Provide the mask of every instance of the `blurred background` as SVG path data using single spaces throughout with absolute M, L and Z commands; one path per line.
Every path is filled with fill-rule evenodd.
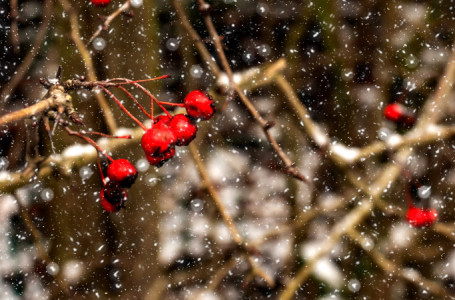
M 378 201 L 356 224 L 356 229 L 335 238 L 333 232 L 364 198 L 372 200 L 353 182 L 352 177 L 369 187 L 395 158 L 395 152 L 387 149 L 365 159 L 341 165 L 332 159 L 330 153 L 311 138 L 300 116 L 289 102 L 279 83 L 272 81 L 255 88 L 243 83 L 247 95 L 263 118 L 276 124 L 270 132 L 298 169 L 310 180 L 304 183 L 283 172 L 282 163 L 261 128 L 238 98 L 223 90 L 223 77 L 217 78 L 197 51 L 171 1 L 131 1 L 129 9 L 115 18 L 87 47 L 98 80 L 113 78 L 143 79 L 169 74 L 171 78 L 143 84 L 161 101 L 181 102 L 189 90 L 204 90 L 213 94 L 219 113 L 200 126 L 195 144 L 211 182 L 204 181 L 188 148 L 178 147 L 176 156 L 159 169 L 148 164 L 137 139 L 117 148 L 112 157 L 132 160 L 139 172 L 139 178 L 128 192 L 127 208 L 111 215 L 103 210 L 98 200 L 102 184 L 95 160 L 80 161 L 67 173 L 55 168 L 46 176 L 38 176 L 18 185 L 2 184 L 0 200 L 0 294 L 2 299 L 100 299 L 278 299 L 303 267 L 311 268 L 294 295 L 295 299 L 440 299 L 455 295 L 454 206 L 454 141 L 449 137 L 424 144 L 414 143 L 402 175 L 385 185 Z M 427 99 L 433 94 L 451 56 L 455 24 L 455 9 L 452 1 L 364 1 L 344 0 L 318 1 L 226 0 L 211 2 L 210 14 L 222 41 L 229 64 L 238 78 L 248 78 L 248 72 L 258 73 L 282 59 L 287 63 L 281 72 L 312 119 L 333 142 L 356 150 L 391 136 L 401 136 L 413 129 L 384 120 L 383 111 L 387 103 L 400 102 L 419 118 Z M 13 0 L 0 2 L 0 71 L 1 115 L 34 104 L 47 93 L 38 78 L 53 78 L 61 65 L 63 81 L 87 75 L 87 64 L 73 41 L 70 16 L 73 12 L 84 45 L 107 18 L 126 2 L 115 0 L 105 7 L 97 7 L 88 0 Z M 0 128 L 0 177 L 5 181 L 11 173 L 20 174 L 36 158 L 53 154 L 44 125 L 22 120 Z M 71 90 L 75 108 L 83 120 L 85 130 L 110 131 L 95 96 L 99 91 Z M 434 208 L 439 212 L 438 227 L 413 228 L 405 221 L 407 190 L 416 206 Z M 212 56 L 219 58 L 196 1 L 177 1 Z M 234 240 L 206 186 L 213 186 L 247 246 L 243 249 Z M 53 139 L 58 154 L 79 141 L 58 127 Z M 452 126 L 455 109 L 452 90 L 441 114 L 440 125 Z M 108 98 L 117 126 L 131 128 L 137 125 Z M 150 100 L 137 90 L 133 94 L 147 108 Z M 128 109 L 145 120 L 132 103 L 124 102 Z M 323 254 L 320 249 L 329 238 L 333 246 Z M 28 64 L 19 80 L 16 75 L 23 64 Z M 257 274 L 258 267 L 273 284 Z M 69 289 L 66 296 L 59 281 Z

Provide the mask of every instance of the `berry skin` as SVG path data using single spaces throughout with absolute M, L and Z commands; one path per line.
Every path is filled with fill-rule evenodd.
M 138 177 L 138 173 L 135 167 L 126 159 L 117 159 L 112 162 L 109 166 L 107 170 L 107 175 L 110 179 L 112 181 L 118 184 L 122 188 L 130 188 L 137 178 Z
M 171 118 L 167 115 L 160 115 L 154 118 L 153 119 L 153 124 L 164 124 L 169 125 L 169 123 L 171 120 Z
M 100 202 L 104 209 L 109 212 L 116 212 L 120 210 L 124 205 L 124 204 L 127 199 L 127 192 L 125 188 L 119 188 L 115 183 L 109 182 L 107 185 L 103 187 L 100 193 Z
M 146 153 L 146 158 L 150 164 L 155 166 L 159 168 L 160 167 L 168 160 L 174 156 L 175 154 L 175 148 L 171 148 L 169 151 L 161 155 L 147 155 Z
M 409 127 L 413 125 L 415 122 L 415 117 L 413 113 L 411 111 L 401 104 L 396 102 L 394 103 L 388 104 L 384 110 L 384 117 L 389 120 L 393 122 L 401 124 Z
M 196 90 L 191 92 L 185 97 L 184 102 L 184 106 L 189 116 L 196 119 L 200 119 L 207 120 L 211 118 L 215 112 L 215 106 L 212 98 L 206 95 L 200 91 Z
M 438 215 L 437 211 L 433 209 L 423 209 L 416 207 L 413 206 L 408 209 L 406 216 L 406 220 L 411 226 L 419 228 L 422 227 L 426 226 L 430 226 L 436 222 Z
M 398 103 L 392 103 L 388 105 L 387 105 L 384 111 L 384 117 L 389 120 L 395 122 L 399 122 L 403 116 L 404 112 L 404 106 Z
M 170 121 L 169 125 L 177 139 L 176 146 L 187 146 L 196 136 L 197 131 L 197 127 L 195 123 L 191 119 L 191 118 L 186 115 L 182 114 L 176 114 Z
M 90 0 L 91 3 L 98 7 L 103 7 L 108 5 L 111 1 L 112 0 Z
M 142 148 L 144 149 L 146 156 L 160 156 L 164 154 L 174 147 L 177 141 L 175 136 L 170 127 L 161 123 L 157 123 L 159 124 L 152 125 L 152 127 L 146 131 L 142 137 L 141 142 Z

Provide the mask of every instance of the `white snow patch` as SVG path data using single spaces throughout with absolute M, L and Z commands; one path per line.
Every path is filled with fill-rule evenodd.
M 386 141 L 388 147 L 394 147 L 402 143 L 402 137 L 398 134 L 392 134 Z
M 347 147 L 344 145 L 340 143 L 332 143 L 330 147 L 330 151 L 334 154 L 341 158 L 345 163 L 350 163 L 356 160 L 359 155 L 360 152 L 358 148 L 353 148 Z
M 94 147 L 90 145 L 86 145 L 76 144 L 68 147 L 63 151 L 62 156 L 64 158 L 72 158 L 79 157 L 85 155 L 96 155 L 96 151 Z

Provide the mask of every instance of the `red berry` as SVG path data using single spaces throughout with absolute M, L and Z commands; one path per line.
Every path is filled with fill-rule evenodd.
M 169 123 L 171 119 L 172 118 L 167 115 L 160 115 L 154 118 L 153 119 L 153 124 L 164 124 L 169 125 Z
M 107 6 L 111 1 L 112 0 L 90 0 L 90 2 L 96 6 L 101 7 Z
M 114 183 L 110 182 L 105 186 L 102 189 L 100 193 L 100 202 L 104 209 L 109 212 L 115 212 L 119 210 L 123 207 L 125 202 L 127 199 L 127 192 L 125 188 L 120 188 Z
M 411 111 L 401 104 L 396 102 L 394 103 L 388 104 L 384 110 L 384 117 L 387 119 L 396 123 L 399 123 L 408 126 L 412 126 L 415 122 L 415 117 L 413 113 Z
M 110 179 L 112 181 L 118 184 L 122 188 L 128 188 L 132 186 L 138 176 L 138 173 L 135 167 L 126 159 L 117 159 L 112 162 L 109 166 L 107 170 L 107 175 Z
M 408 209 L 406 216 L 406 219 L 409 224 L 414 227 L 418 227 L 431 226 L 436 220 L 438 216 L 438 214 L 436 210 L 432 209 L 423 209 L 416 207 L 413 206 Z
M 215 106 L 212 98 L 206 95 L 200 91 L 196 90 L 191 92 L 185 97 L 184 102 L 184 106 L 187 111 L 188 115 L 193 118 L 207 120 L 211 118 L 215 112 Z
M 392 103 L 388 105 L 387 105 L 384 111 L 384 114 L 385 118 L 391 121 L 395 122 L 399 122 L 403 116 L 404 110 L 404 106 L 398 103 Z
M 174 147 L 177 141 L 175 136 L 170 127 L 161 123 L 155 124 L 150 128 L 146 131 L 142 137 L 141 142 L 142 148 L 144 149 L 146 156 L 159 156 L 164 154 Z
M 171 148 L 169 151 L 163 154 L 159 155 L 147 155 L 146 153 L 146 158 L 150 164 L 155 166 L 157 167 L 161 167 L 164 163 L 175 155 L 175 148 Z
M 176 146 L 187 146 L 196 136 L 197 131 L 197 127 L 195 123 L 186 115 L 182 114 L 176 114 L 171 120 L 169 124 L 170 127 L 177 139 Z

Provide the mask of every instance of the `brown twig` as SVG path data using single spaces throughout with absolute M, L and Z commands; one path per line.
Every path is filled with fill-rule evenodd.
M 18 0 L 10 0 L 10 13 L 11 25 L 10 29 L 11 33 L 11 41 L 13 48 L 14 54 L 18 54 L 20 50 L 19 36 L 18 29 Z
M 128 10 L 130 7 L 130 0 L 128 0 L 115 11 L 110 15 L 106 17 L 102 25 L 100 25 L 96 32 L 93 34 L 85 45 L 86 47 L 103 31 L 107 31 L 111 22 L 119 15 L 124 12 Z
M 206 169 L 198 151 L 195 145 L 190 143 L 189 149 L 193 159 L 195 162 L 199 173 L 210 195 L 214 201 L 217 208 L 230 232 L 233 239 L 237 246 L 241 249 L 243 249 L 251 266 L 253 274 L 260 277 L 271 287 L 275 286 L 274 280 L 263 270 L 249 253 L 247 245 L 241 236 L 233 220 L 229 214 L 215 188 Z
M 30 217 L 28 212 L 26 208 L 18 201 L 20 212 L 21 217 L 24 223 L 31 235 L 33 239 L 37 252 L 39 258 L 47 265 L 49 265 L 54 263 L 48 254 L 42 241 L 43 240 L 41 232 L 38 230 Z M 58 287 L 63 294 L 68 298 L 70 297 L 68 285 L 62 277 L 61 272 L 58 272 L 54 277 L 55 282 Z
M 0 97 L 0 101 L 6 102 L 7 99 L 14 91 L 25 75 L 29 70 L 31 65 L 36 57 L 40 50 L 47 33 L 49 24 L 52 16 L 52 12 L 53 0 L 45 0 L 43 10 L 43 17 L 42 22 L 39 28 L 37 33 L 36 38 L 30 50 L 22 62 L 9 82 L 2 88 Z
M 67 0 L 59 0 L 62 7 L 65 12 L 69 15 L 71 30 L 71 36 L 81 56 L 84 63 L 85 68 L 87 72 L 88 79 L 91 81 L 97 81 L 97 79 L 93 63 L 91 56 L 89 52 L 82 41 L 80 34 L 79 27 L 78 17 L 76 13 Z M 108 128 L 110 133 L 115 132 L 117 127 L 115 119 L 112 111 L 106 99 L 102 93 L 96 93 L 95 95 L 99 106 L 105 118 L 106 124 Z
M 62 87 L 56 86 L 50 88 L 48 95 L 47 94 L 45 99 L 41 100 L 37 103 L 28 107 L 0 116 L 0 126 L 4 125 L 27 118 L 37 116 L 48 111 L 62 107 L 71 114 L 73 113 L 72 105 L 70 96 L 64 92 Z
M 233 73 L 228 62 L 219 36 L 213 24 L 210 14 L 208 13 L 209 5 L 202 0 L 199 3 L 203 18 L 210 35 L 212 38 L 222 65 L 229 79 L 229 84 L 236 93 L 251 115 L 262 128 L 267 139 L 284 164 L 284 172 L 303 182 L 308 182 L 309 180 L 297 169 L 289 158 L 269 131 L 273 127 L 273 123 L 264 120 L 252 103 L 235 82 L 233 78 Z M 178 1 L 174 0 L 173 3 L 175 9 L 182 20 L 183 25 L 192 38 L 196 42 L 201 40 L 197 32 L 193 29 Z M 197 43 L 198 49 L 202 57 L 210 62 L 212 58 L 207 56 L 207 50 L 203 44 Z M 213 73 L 218 77 L 220 74 Z
M 186 16 L 186 14 L 180 4 L 179 0 L 172 0 L 172 4 L 175 10 L 181 21 L 183 26 L 190 37 L 194 42 L 200 54 L 207 65 L 210 69 L 213 74 L 218 78 L 222 74 L 215 60 L 205 46 L 203 41 L 198 34 L 194 29 Z
M 423 288 L 435 295 L 442 298 L 449 298 L 454 296 L 437 282 L 428 279 L 421 275 L 417 270 L 408 268 L 404 268 L 396 265 L 384 255 L 380 252 L 374 248 L 366 247 L 367 243 L 366 238 L 361 235 L 356 229 L 351 229 L 347 232 L 351 239 L 364 249 L 382 269 L 386 274 L 402 278 L 416 285 L 419 289 Z

